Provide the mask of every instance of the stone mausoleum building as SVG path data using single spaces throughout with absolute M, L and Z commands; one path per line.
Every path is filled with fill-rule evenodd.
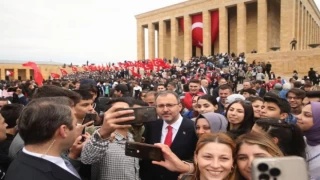
M 311 66 L 320 71 L 320 44 L 320 25 L 320 12 L 313 0 L 189 0 L 184 2 L 137 15 L 136 14 L 137 26 L 137 59 L 143 59 L 164 58 L 170 59 L 177 58 L 184 60 L 188 60 L 193 56 L 203 55 L 207 56 L 219 53 L 233 53 L 238 54 L 245 51 L 248 61 L 265 62 L 270 61 L 273 65 L 273 71 L 283 74 L 288 74 L 295 70 L 302 73 L 306 73 Z M 297 40 L 296 46 L 296 50 L 292 49 L 291 41 Z M 146 44 L 149 50 L 146 52 Z M 250 53 L 255 50 L 258 53 Z

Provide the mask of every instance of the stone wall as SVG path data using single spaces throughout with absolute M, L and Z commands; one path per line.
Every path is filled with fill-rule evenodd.
M 316 71 L 320 72 L 320 48 L 316 48 L 314 49 L 302 50 L 298 51 L 282 52 L 277 51 L 273 52 L 253 54 L 248 54 L 246 55 L 248 63 L 252 63 L 253 60 L 256 60 L 257 64 L 259 62 L 263 62 L 268 63 L 266 62 L 270 61 L 272 65 L 272 70 L 278 77 L 278 75 L 283 76 L 291 76 L 293 71 L 293 70 L 297 70 L 299 74 L 299 77 L 306 75 L 311 67 L 313 67 L 315 71 Z

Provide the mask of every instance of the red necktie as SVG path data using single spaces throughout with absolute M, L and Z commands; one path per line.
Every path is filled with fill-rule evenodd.
M 168 131 L 165 139 L 164 144 L 168 145 L 170 147 L 172 143 L 172 134 L 173 136 L 172 131 L 172 127 L 171 126 L 167 126 Z

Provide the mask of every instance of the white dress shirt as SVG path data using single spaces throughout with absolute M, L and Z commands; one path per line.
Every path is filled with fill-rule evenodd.
M 46 155 L 35 153 L 29 151 L 24 148 L 23 148 L 22 152 L 23 150 L 24 153 L 29 155 L 32 156 L 44 159 L 53 163 L 65 170 L 77 177 L 80 178 L 78 175 L 73 173 L 66 165 L 64 161 L 61 157 L 57 157 Z
M 174 123 L 169 126 L 173 127 L 172 128 L 172 142 L 173 142 L 176 135 L 179 129 L 183 119 L 183 118 L 179 113 L 179 117 L 178 120 Z M 167 128 L 169 125 L 170 124 L 167 124 L 164 120 L 163 122 L 162 131 L 161 138 L 161 142 L 163 145 L 168 131 L 168 128 Z

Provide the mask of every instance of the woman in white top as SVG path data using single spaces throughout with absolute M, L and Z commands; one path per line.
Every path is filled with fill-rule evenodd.
M 301 114 L 297 116 L 297 124 L 304 132 L 307 144 L 306 151 L 307 163 L 308 161 L 310 176 L 314 179 L 320 179 L 320 102 L 311 102 L 311 104 L 306 105 L 302 110 Z

